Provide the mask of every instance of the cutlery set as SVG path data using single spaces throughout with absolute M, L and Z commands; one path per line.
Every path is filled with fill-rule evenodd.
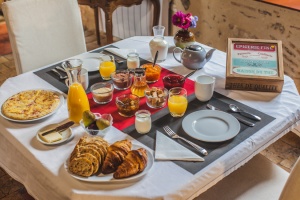
M 177 134 L 168 126 L 164 126 L 163 128 L 164 130 L 171 138 L 176 139 L 180 139 L 184 141 L 189 144 L 201 153 L 206 156 L 208 153 L 205 149 L 194 143 L 182 137 Z M 257 121 L 260 121 L 261 119 L 260 117 L 249 112 L 241 109 L 237 106 L 233 104 L 230 104 L 229 107 L 233 112 L 235 112 L 239 113 L 244 116 Z M 255 126 L 255 124 L 238 116 L 234 116 L 237 120 L 244 124 L 248 126 L 253 127 Z M 207 104 L 206 107 L 211 110 L 217 110 L 222 111 L 222 110 L 216 107 L 211 105 L 212 104 Z

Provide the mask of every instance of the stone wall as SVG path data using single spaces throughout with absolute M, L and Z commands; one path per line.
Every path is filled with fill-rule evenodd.
M 226 52 L 227 38 L 245 38 L 264 39 L 281 40 L 283 43 L 283 49 L 284 67 L 285 73 L 294 79 L 297 84 L 300 79 L 300 25 L 298 21 L 300 18 L 300 11 L 290 9 L 268 4 L 253 0 L 174 0 L 174 9 L 181 10 L 184 12 L 190 12 L 194 15 L 198 16 L 199 20 L 196 28 L 191 30 L 195 33 L 197 41 L 207 45 L 212 46 Z

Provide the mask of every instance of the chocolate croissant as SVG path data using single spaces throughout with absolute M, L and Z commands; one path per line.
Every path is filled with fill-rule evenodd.
M 133 150 L 128 153 L 124 161 L 117 169 L 113 176 L 115 179 L 119 179 L 128 177 L 132 176 L 141 172 L 146 168 L 148 160 L 147 153 L 145 149 L 143 148 L 141 148 L 137 150 Z
M 131 141 L 126 139 L 127 140 L 118 141 L 108 147 L 107 155 L 106 156 L 104 162 L 102 166 L 102 173 L 104 174 L 108 174 L 114 172 L 115 172 L 118 167 L 124 160 L 126 156 L 131 149 L 132 145 Z

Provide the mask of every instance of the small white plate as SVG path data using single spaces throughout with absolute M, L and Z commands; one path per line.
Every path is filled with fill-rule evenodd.
M 184 118 L 182 122 L 182 126 L 185 132 L 190 136 L 194 138 L 202 141 L 211 142 L 220 142 L 228 140 L 234 137 L 239 133 L 240 129 L 240 124 L 236 118 L 230 114 L 221 111 L 209 110 L 202 110 L 191 113 Z
M 102 54 L 98 53 L 87 53 L 80 55 L 79 55 L 72 58 L 81 59 L 83 63 L 82 66 L 82 67 L 86 69 L 90 72 L 97 71 L 99 70 L 100 61 L 99 59 Z
M 51 143 L 46 142 L 41 139 L 39 135 L 40 132 L 43 132 L 54 128 L 58 126 L 58 124 L 51 124 L 49 125 L 48 125 L 39 130 L 36 135 L 37 140 L 42 143 L 46 145 L 55 145 L 65 142 L 70 139 L 71 139 L 73 135 L 72 130 L 73 129 L 69 128 L 64 131 L 60 132 L 60 133 L 62 136 L 62 140 Z
M 85 177 L 79 176 L 74 174 L 68 170 L 69 158 L 67 160 L 64 164 L 64 168 L 70 175 L 76 179 L 83 181 L 89 182 L 106 183 L 128 183 L 134 181 L 140 180 L 143 177 L 149 172 L 152 167 L 154 162 L 154 158 L 151 152 L 149 151 L 145 148 L 147 152 L 148 158 L 148 162 L 146 168 L 140 173 L 136 175 L 126 178 L 121 179 L 117 179 L 113 178 L 113 173 L 107 174 L 102 174 L 94 175 L 89 177 Z M 143 148 L 143 147 L 139 145 L 133 144 L 132 146 L 132 150 L 133 149 Z

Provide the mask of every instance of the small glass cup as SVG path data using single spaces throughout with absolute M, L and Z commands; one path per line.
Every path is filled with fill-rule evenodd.
M 147 110 L 140 110 L 135 113 L 135 128 L 139 134 L 144 134 L 148 133 L 151 129 L 151 113 Z
M 115 89 L 120 90 L 125 90 L 129 88 L 131 86 L 132 82 L 132 76 L 128 70 L 117 70 L 111 74 L 111 78 L 113 82 Z
M 151 63 L 149 63 L 142 65 L 141 68 L 145 68 L 145 74 L 147 83 L 153 83 L 158 81 L 160 77 L 161 71 L 161 66 L 157 64 L 156 63 L 153 67 L 153 64 Z
M 100 59 L 100 63 L 99 70 L 101 76 L 103 80 L 110 80 L 111 78 L 111 73 L 116 71 L 116 67 L 115 63 L 114 56 L 110 55 L 103 55 L 98 59 Z
M 168 89 L 169 91 L 171 88 L 178 87 L 184 87 L 185 80 L 184 76 L 177 74 L 167 74 L 169 75 L 164 76 L 162 80 L 163 80 L 164 87 Z
M 119 114 L 124 117 L 130 117 L 134 115 L 135 113 L 139 108 L 139 98 L 137 95 L 131 94 L 124 94 L 117 97 L 116 98 L 116 104 L 118 111 Z
M 171 116 L 176 117 L 181 117 L 184 115 L 188 105 L 187 95 L 187 91 L 183 88 L 179 87 L 176 87 L 169 90 L 168 106 Z
M 130 69 L 134 69 L 139 67 L 140 65 L 140 63 L 139 54 L 134 52 L 130 52 L 127 56 L 127 68 Z
M 108 103 L 112 100 L 113 96 L 113 92 L 114 88 L 112 84 L 107 82 L 100 82 L 102 83 L 97 83 L 91 86 L 91 90 L 93 98 L 94 101 L 99 104 L 104 104 Z

